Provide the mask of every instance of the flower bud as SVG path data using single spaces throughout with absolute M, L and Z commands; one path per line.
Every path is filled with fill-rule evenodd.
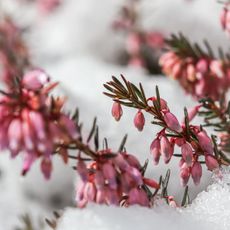
M 219 77 L 223 77 L 225 75 L 223 67 L 223 63 L 221 61 L 217 60 L 212 60 L 214 61 L 211 61 L 210 65 L 210 69 L 213 73 Z
M 208 169 L 208 170 L 212 171 L 219 168 L 219 164 L 215 157 L 209 154 L 206 154 L 205 157 L 205 162 Z
M 96 194 L 96 189 L 94 184 L 90 182 L 87 182 L 84 189 L 84 196 L 88 201 L 93 202 L 95 200 Z
M 185 162 L 181 168 L 180 172 L 181 184 L 184 188 L 186 186 L 189 180 L 190 176 L 190 171 L 189 166 L 188 168 Z
M 172 144 L 171 144 L 166 136 L 162 136 L 160 143 L 161 147 L 161 154 L 163 155 L 164 161 L 166 164 L 169 163 L 170 160 L 173 154 L 174 149 Z
M 111 166 L 113 165 L 109 163 L 105 163 L 105 165 L 104 163 L 102 169 L 104 177 L 108 180 L 109 186 L 112 189 L 117 189 L 116 173 L 116 172 L 113 166 Z
M 196 72 L 195 68 L 193 64 L 189 64 L 187 67 L 186 72 L 187 70 L 187 79 L 192 82 L 194 82 L 196 79 Z
M 201 73 L 204 74 L 208 71 L 209 65 L 207 60 L 205 59 L 201 59 L 197 62 L 196 66 L 196 70 Z
M 161 153 L 160 145 L 160 141 L 157 137 L 156 139 L 154 139 L 150 147 L 150 153 L 151 153 L 153 157 L 153 161 L 156 166 L 159 162 L 160 157 Z
M 114 102 L 112 108 L 112 116 L 114 117 L 116 121 L 119 121 L 123 113 L 122 107 L 121 107 L 120 103 L 116 102 Z
M 52 163 L 50 159 L 46 157 L 42 159 L 41 166 L 41 170 L 46 180 L 47 178 L 47 180 L 50 179 L 52 168 Z
M 38 90 L 42 88 L 43 86 L 49 82 L 49 76 L 42 70 L 36 69 L 38 70 L 29 71 L 31 72 L 26 73 L 23 77 L 22 83 L 25 88 L 31 90 Z
M 155 181 L 151 179 L 145 178 L 143 179 L 144 183 L 145 184 L 155 189 L 159 189 L 160 187 L 160 185 Z
M 190 144 L 186 143 L 182 145 L 181 150 L 182 156 L 184 160 L 189 167 L 192 165 L 193 154 L 193 150 Z
M 140 131 L 142 131 L 144 127 L 145 123 L 145 119 L 143 114 L 140 109 L 135 116 L 134 120 L 134 124 L 136 128 Z
M 78 160 L 77 167 L 77 171 L 80 176 L 82 181 L 85 182 L 89 181 L 88 180 L 88 170 L 84 161 L 82 160 Z
M 199 141 L 199 143 L 202 149 L 209 154 L 213 154 L 213 148 L 211 139 L 209 137 L 205 131 L 202 131 L 198 133 L 197 136 L 197 137 Z
M 196 106 L 188 110 L 188 120 L 191 121 L 192 121 L 197 114 L 201 106 L 199 105 L 197 106 Z
M 177 119 L 172 113 L 168 112 L 165 114 L 164 115 L 164 119 L 168 127 L 172 130 L 178 132 L 182 132 L 182 128 Z
M 199 185 L 202 174 L 202 168 L 201 164 L 197 161 L 198 162 L 195 162 L 191 169 L 191 174 L 193 181 L 195 185 Z

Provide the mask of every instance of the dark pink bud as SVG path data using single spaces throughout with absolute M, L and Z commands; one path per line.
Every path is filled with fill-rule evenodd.
M 135 116 L 134 120 L 134 124 L 136 128 L 140 131 L 142 131 L 144 127 L 145 123 L 145 119 L 143 114 L 140 109 Z
M 154 139 L 150 147 L 150 153 L 151 153 L 153 157 L 153 161 L 156 166 L 159 162 L 160 157 L 161 155 L 160 140 L 157 138 L 158 139 Z
M 188 168 L 185 162 L 181 168 L 180 172 L 181 184 L 184 188 L 186 186 L 189 180 L 190 176 L 190 171 L 189 166 Z
M 193 166 L 192 167 L 191 171 L 191 175 L 195 185 L 199 185 L 202 174 L 202 167 L 200 163 L 199 162 L 195 162 Z
M 47 180 L 50 179 L 52 168 L 52 163 L 50 159 L 48 158 L 43 158 L 41 164 L 41 170 L 46 180 L 47 178 Z
M 26 175 L 26 174 L 30 169 L 32 165 L 36 158 L 34 154 L 32 153 L 25 153 L 25 157 L 23 162 L 23 166 L 22 173 L 23 176 Z
M 30 90 L 38 90 L 42 88 L 45 84 L 49 82 L 49 77 L 44 71 L 40 70 L 34 70 L 25 74 L 23 78 L 22 83 L 24 87 Z
M 205 157 L 205 162 L 208 169 L 208 170 L 213 171 L 219 168 L 219 164 L 215 157 L 209 154 L 206 154 Z
M 177 119 L 172 113 L 168 112 L 165 114 L 164 115 L 164 119 L 168 127 L 172 130 L 178 132 L 182 132 L 182 128 Z
M 172 144 L 171 144 L 166 136 L 162 136 L 160 143 L 161 147 L 161 153 L 164 159 L 164 161 L 166 164 L 169 163 L 170 160 L 173 154 L 174 149 Z
M 182 145 L 181 150 L 182 156 L 184 160 L 189 167 L 192 165 L 193 155 L 193 150 L 190 144 L 186 143 Z
M 210 138 L 205 131 L 202 131 L 198 133 L 197 136 L 197 137 L 199 141 L 199 143 L 202 149 L 209 154 L 213 154 L 213 149 L 212 142 Z
M 120 103 L 116 102 L 114 102 L 112 108 L 112 116 L 114 117 L 116 121 L 119 121 L 123 113 L 122 107 L 121 107 Z

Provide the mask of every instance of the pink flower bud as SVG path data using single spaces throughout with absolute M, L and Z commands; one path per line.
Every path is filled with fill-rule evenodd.
M 172 130 L 178 132 L 182 132 L 182 128 L 177 119 L 172 113 L 168 112 L 165 114 L 164 115 L 164 119 L 168 127 Z
M 191 174 L 193 181 L 195 185 L 199 185 L 202 174 L 202 167 L 200 163 L 199 162 L 195 162 L 191 169 Z
M 95 181 L 95 185 L 97 189 L 98 190 L 102 190 L 104 187 L 105 182 L 103 173 L 101 171 L 97 170 L 96 169 L 95 175 L 95 179 L 94 177 Z
M 211 139 L 209 137 L 205 131 L 202 131 L 198 133 L 197 136 L 197 137 L 199 141 L 199 143 L 202 149 L 209 154 L 213 154 L 213 148 Z
M 108 180 L 109 186 L 112 189 L 117 189 L 116 173 L 116 172 L 113 166 L 111 166 L 113 165 L 109 163 L 105 163 L 104 165 L 103 163 L 103 167 L 102 169 L 104 177 Z
M 60 118 L 59 122 L 63 125 L 70 136 L 71 138 L 76 139 L 80 136 L 79 135 L 77 131 L 76 126 L 73 120 L 71 120 L 68 116 L 64 115 L 63 114 Z
M 224 74 L 223 63 L 221 61 L 217 60 L 212 60 L 210 64 L 210 70 L 219 77 L 222 78 L 220 77 L 224 77 L 225 73 Z
M 23 86 L 27 89 L 32 90 L 38 90 L 42 88 L 45 84 L 49 82 L 49 76 L 42 70 L 37 69 L 39 70 L 34 70 L 29 72 L 24 75 L 22 82 Z
M 47 178 L 47 180 L 50 179 L 52 168 L 52 163 L 50 159 L 48 158 L 43 158 L 41 164 L 41 170 L 46 180 Z
M 103 204 L 105 201 L 105 196 L 106 194 L 104 190 L 98 190 L 96 196 L 96 203 L 99 204 Z
M 195 68 L 193 64 L 189 64 L 187 67 L 186 72 L 187 70 L 187 79 L 192 82 L 194 82 L 196 79 L 196 72 Z
M 208 71 L 209 65 L 207 60 L 205 59 L 201 59 L 197 62 L 196 66 L 196 70 L 201 73 L 204 74 Z
M 89 182 L 87 182 L 85 186 L 84 192 L 84 196 L 88 201 L 93 202 L 95 200 L 96 194 L 96 189 L 93 183 Z
M 190 144 L 186 143 L 182 145 L 181 150 L 182 156 L 184 160 L 189 167 L 192 165 L 193 155 L 193 150 Z
M 190 176 L 190 171 L 189 166 L 188 168 L 185 162 L 181 168 L 180 172 L 181 184 L 184 188 L 186 186 L 189 180 Z
M 149 206 L 149 200 L 147 195 L 145 191 L 141 190 L 139 190 L 139 199 L 138 204 L 142 206 L 147 207 Z
M 30 169 L 32 165 L 35 160 L 35 155 L 32 153 L 25 153 L 24 162 L 23 160 L 23 165 L 22 174 L 23 176 L 26 175 L 26 174 Z
M 142 175 L 140 171 L 137 169 L 133 167 L 129 167 L 131 168 L 126 172 L 131 176 L 138 186 L 142 185 L 143 183 Z
M 127 43 L 127 52 L 130 54 L 134 54 L 134 55 L 139 53 L 141 44 L 140 36 L 136 33 L 132 33 L 128 36 Z
M 225 29 L 226 25 L 226 15 L 228 11 L 226 7 L 224 7 L 221 12 L 220 19 L 221 24 L 223 29 Z
M 160 141 L 157 137 L 157 139 L 154 139 L 150 147 L 150 153 L 151 153 L 153 157 L 153 161 L 156 166 L 159 162 L 160 157 L 161 153 L 160 145 Z
M 176 79 L 180 77 L 182 69 L 182 67 L 181 62 L 178 62 L 173 66 L 172 71 L 172 77 Z
M 21 123 L 20 119 L 15 119 L 13 120 L 12 120 L 8 128 L 8 133 L 9 147 L 13 152 L 17 152 L 21 146 L 20 147 L 22 136 L 22 132 Z
M 116 102 L 114 102 L 112 108 L 112 116 L 114 117 L 116 121 L 119 121 L 123 113 L 122 107 L 121 107 L 120 103 Z
M 162 136 L 160 143 L 161 147 L 161 154 L 163 155 L 164 161 L 166 164 L 169 163 L 170 160 L 173 154 L 174 149 L 172 144 L 171 144 L 166 136 Z
M 219 168 L 219 164 L 215 157 L 209 154 L 206 154 L 205 157 L 205 162 L 208 169 L 208 170 L 213 171 Z
M 32 126 L 29 123 L 29 122 L 24 121 L 22 124 L 23 142 L 24 141 L 25 148 L 28 150 L 32 150 L 34 149 L 35 137 Z
M 177 208 L 178 206 L 175 201 L 173 196 L 169 196 L 168 199 L 169 206 L 173 208 Z
M 42 115 L 38 112 L 32 111 L 29 114 L 29 116 L 31 123 L 33 126 L 36 132 L 37 136 L 40 140 L 45 139 L 46 139 L 45 125 L 44 122 Z
M 143 179 L 144 183 L 145 184 L 155 189 L 159 189 L 160 187 L 160 185 L 155 181 L 151 179 L 145 178 Z
M 129 197 L 128 198 L 128 202 L 130 205 L 137 204 L 139 200 L 139 190 L 136 188 L 132 188 L 134 189 L 131 189 L 128 195 Z
M 188 110 L 188 117 L 189 121 L 192 121 L 197 114 L 201 106 L 199 105 L 197 106 L 196 106 Z
M 145 123 L 145 119 L 143 114 L 140 109 L 135 116 L 134 120 L 134 124 L 136 128 L 140 131 L 142 131 L 144 127 Z
M 124 171 L 128 171 L 130 166 L 129 165 L 125 159 L 124 158 L 122 154 L 117 154 L 117 156 L 113 158 L 113 161 L 116 166 L 119 167 L 120 170 Z

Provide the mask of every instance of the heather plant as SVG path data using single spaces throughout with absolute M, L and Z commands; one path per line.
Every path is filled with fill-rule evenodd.
M 30 61 L 29 51 L 22 38 L 22 31 L 16 27 L 10 18 L 5 17 L 0 24 L 0 56 L 1 66 L 0 77 L 3 81 L 4 87 L 0 92 L 0 150 L 8 150 L 13 158 L 19 155 L 23 158 L 22 176 L 26 176 L 34 162 L 40 160 L 41 170 L 46 179 L 50 179 L 53 167 L 52 162 L 54 156 L 59 155 L 67 165 L 70 159 L 75 161 L 74 169 L 78 175 L 76 190 L 76 207 L 85 208 L 89 202 L 100 204 L 111 205 L 126 207 L 133 205 L 152 207 L 158 199 L 163 199 L 172 207 L 186 206 L 189 202 L 188 188 L 187 183 L 192 180 L 195 186 L 199 185 L 202 178 L 202 171 L 207 169 L 221 178 L 220 168 L 224 165 L 230 165 L 230 141 L 229 143 L 230 131 L 229 123 L 230 117 L 230 105 L 226 96 L 230 85 L 229 58 L 220 48 L 219 57 L 215 57 L 209 45 L 205 42 L 206 50 L 200 48 L 199 44 L 192 44 L 182 34 L 178 36 L 174 35 L 166 41 L 169 50 L 160 59 L 160 64 L 164 73 L 177 80 L 187 93 L 192 95 L 198 102 L 196 106 L 188 110 L 184 108 L 184 118 L 182 122 L 173 114 L 167 101 L 161 97 L 158 87 L 156 85 L 155 95 L 147 95 L 141 83 L 137 86 L 121 75 L 121 80 L 115 77 L 104 85 L 106 90 L 104 94 L 113 99 L 112 115 L 117 122 L 122 118 L 125 107 L 132 107 L 135 111 L 133 123 L 137 130 L 141 132 L 147 124 L 145 118 L 146 114 L 150 115 L 152 119 L 151 125 L 162 127 L 149 145 L 152 162 L 141 162 L 125 148 L 127 136 L 124 137 L 118 149 L 114 150 L 110 148 L 107 138 L 103 138 L 102 145 L 99 136 L 99 128 L 95 119 L 88 135 L 83 132 L 83 125 L 80 121 L 78 109 L 73 112 L 65 111 L 66 98 L 52 95 L 52 90 L 58 86 L 43 69 L 35 67 Z M 156 44 L 153 36 L 136 28 L 136 19 L 135 6 L 139 1 L 132 1 L 130 7 L 124 9 L 122 21 L 116 23 L 116 27 L 122 28 L 128 31 L 128 46 L 130 61 L 139 65 L 144 65 L 145 60 L 141 54 L 141 45 L 151 47 Z M 173 157 L 179 158 L 179 176 L 184 194 L 181 204 L 175 201 L 168 188 L 170 177 L 170 171 L 159 178 L 145 176 L 148 167 L 156 167 L 161 159 L 168 165 Z M 59 214 L 55 213 L 55 220 L 46 220 L 52 228 L 56 228 L 57 224 L 56 219 L 60 218 Z M 193 124 L 193 119 L 199 115 L 204 117 L 203 124 Z M 227 16 L 224 14 L 222 21 L 223 27 L 227 28 Z M 211 136 L 205 127 L 213 127 Z M 227 14 L 225 8 L 223 13 Z
M 164 46 L 164 37 L 162 33 L 158 31 L 149 31 L 143 28 L 141 24 L 141 14 L 139 11 L 139 7 L 141 3 L 141 0 L 128 0 L 126 4 L 121 8 L 119 17 L 114 21 L 113 26 L 114 30 L 124 34 L 126 38 L 123 58 L 120 58 L 127 64 L 132 66 L 141 67 L 151 73 L 160 73 L 161 70 L 158 64 L 158 60 Z

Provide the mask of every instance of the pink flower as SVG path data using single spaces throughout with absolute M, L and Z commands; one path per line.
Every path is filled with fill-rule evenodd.
M 186 186 L 189 180 L 190 176 L 190 169 L 185 162 L 181 167 L 180 172 L 181 184 L 184 188 Z
M 114 101 L 112 108 L 112 116 L 116 119 L 114 120 L 119 121 L 123 113 L 122 108 L 120 104 L 121 103 L 115 102 Z
M 134 120 L 134 124 L 135 126 L 138 130 L 138 131 L 142 131 L 144 127 L 145 123 L 145 119 L 143 114 L 140 109 L 135 116 Z
M 170 129 L 174 131 L 179 132 L 179 133 L 182 132 L 182 128 L 177 119 L 172 113 L 168 112 L 164 114 L 164 118 L 165 122 Z
M 151 153 L 153 157 L 153 161 L 156 166 L 159 162 L 161 154 L 160 140 L 157 137 L 156 140 L 155 138 L 151 144 L 150 149 L 150 153 Z
M 183 159 L 189 167 L 192 165 L 193 155 L 193 150 L 190 144 L 186 143 L 182 145 L 181 148 L 182 155 Z
M 23 86 L 27 89 L 32 90 L 40 90 L 46 84 L 49 82 L 49 76 L 42 70 L 36 69 L 38 70 L 33 70 L 24 75 L 22 82 Z
M 9 149 L 13 158 L 18 154 L 24 154 L 26 157 L 24 163 L 22 174 L 26 174 L 35 160 L 42 157 L 41 168 L 45 178 L 49 179 L 52 169 L 51 157 L 56 150 L 57 146 L 61 143 L 69 142 L 78 137 L 76 128 L 74 122 L 66 115 L 61 111 L 64 101 L 60 98 L 55 99 L 55 98 L 49 96 L 49 92 L 53 88 L 55 84 L 48 85 L 46 80 L 43 81 L 39 78 L 40 74 L 36 75 L 36 71 L 33 71 L 26 74 L 26 80 L 23 82 L 24 76 L 18 84 L 19 90 L 16 88 L 12 91 L 6 91 L 0 99 L 1 102 L 0 107 L 1 118 L 0 119 L 1 124 L 0 133 L 0 146 L 4 149 Z M 32 84 L 35 79 L 39 80 L 36 84 Z M 28 80 L 32 75 L 32 83 Z M 43 74 L 47 76 L 44 72 Z
M 208 170 L 213 171 L 219 168 L 219 164 L 215 157 L 213 155 L 207 154 L 205 156 L 205 162 L 208 169 Z
M 202 105 L 197 105 L 199 106 L 196 106 L 188 110 L 188 117 L 189 121 L 192 121 L 199 111 L 199 110 L 201 106 Z
M 195 185 L 197 185 L 201 182 L 200 181 L 202 174 L 202 169 L 201 165 L 198 161 L 194 163 L 191 169 L 191 175 Z
M 198 133 L 197 136 L 197 137 L 199 141 L 199 143 L 202 149 L 206 152 L 210 154 L 213 154 L 213 149 L 212 142 L 210 138 L 205 131 L 202 131 Z
M 164 161 L 166 164 L 170 162 L 168 161 L 170 161 L 173 154 L 174 149 L 172 144 L 171 144 L 166 136 L 162 136 L 160 143 L 161 147 L 161 153 L 163 157 Z

